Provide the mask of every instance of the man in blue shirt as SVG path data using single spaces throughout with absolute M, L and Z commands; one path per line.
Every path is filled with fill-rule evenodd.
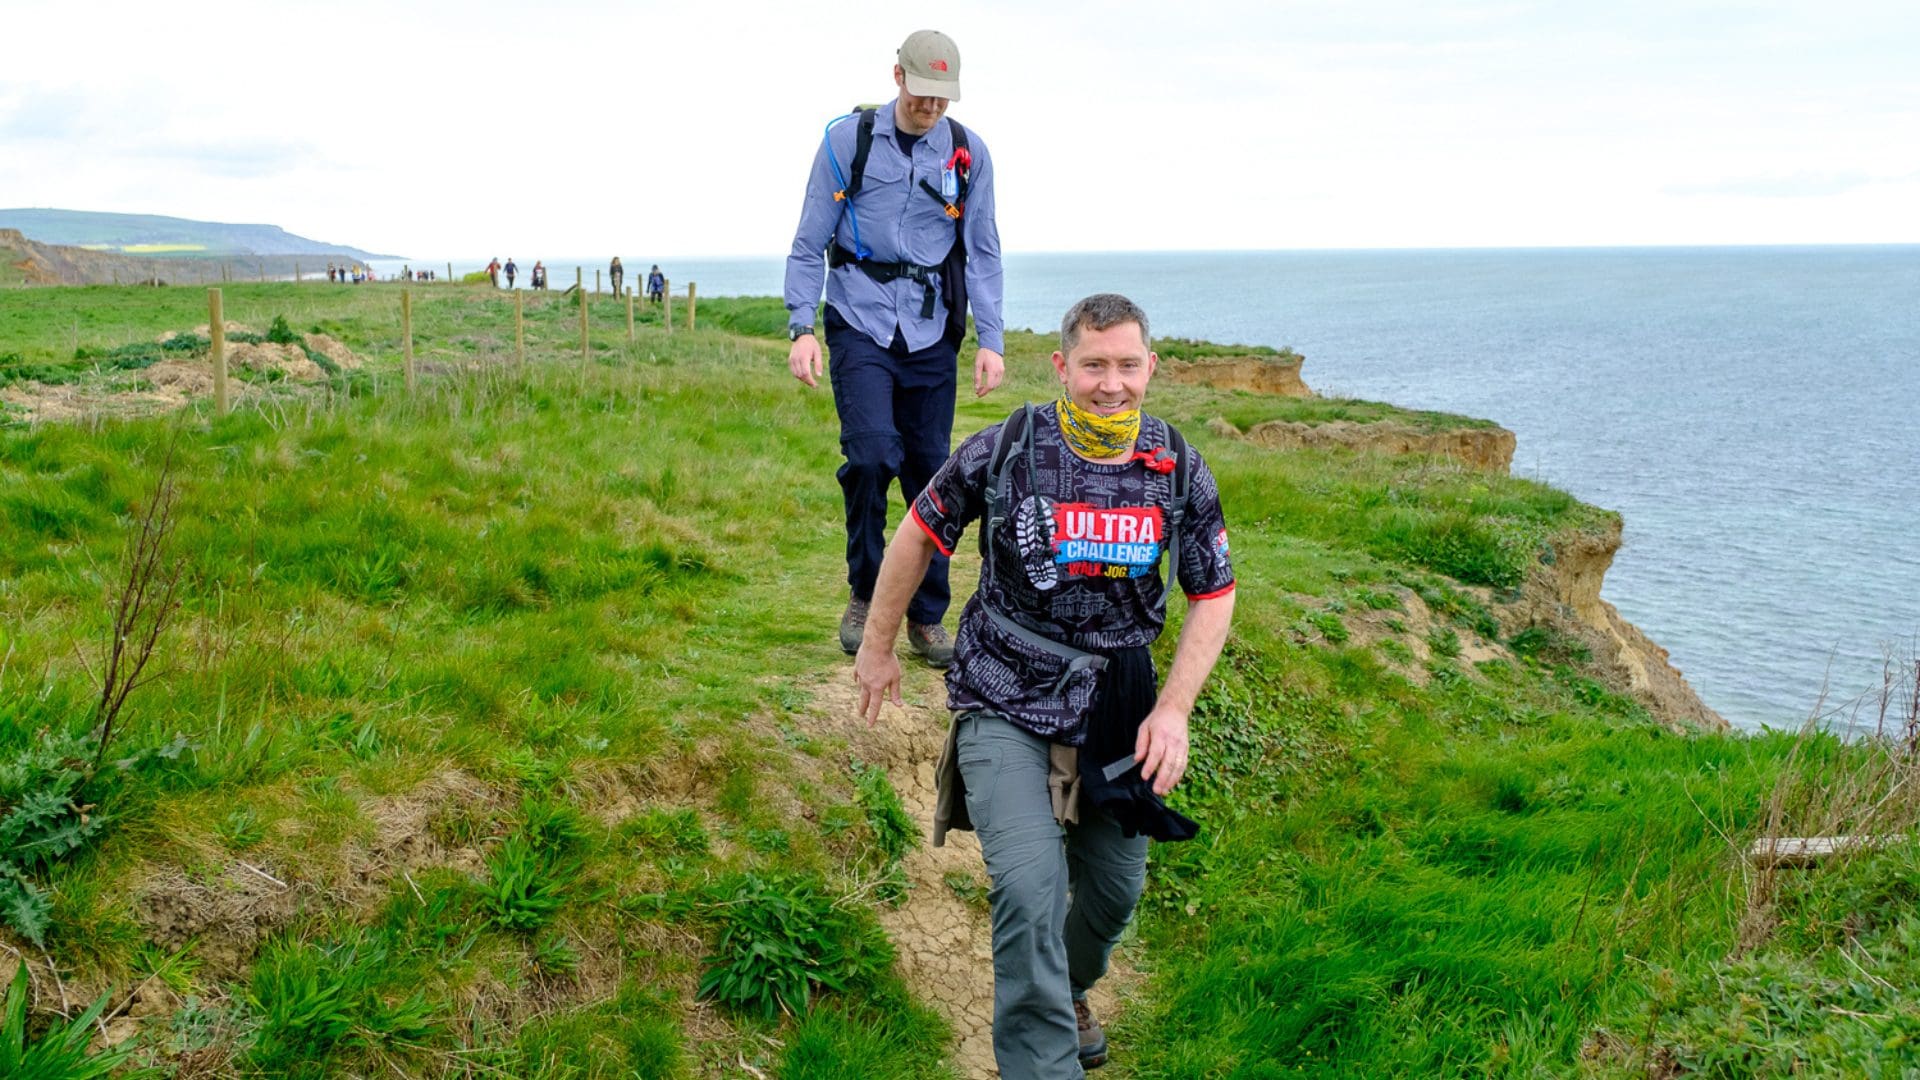
M 961 336 L 950 329 L 948 302 L 960 283 L 941 280 L 957 242 L 965 247 L 964 296 L 973 313 L 979 345 L 974 362 L 974 393 L 981 397 L 996 388 L 1003 377 L 1002 273 L 991 162 L 984 142 L 970 130 L 957 146 L 955 121 L 943 119 L 949 102 L 959 98 L 959 54 L 950 37 L 925 29 L 906 38 L 892 72 L 899 94 L 870 118 L 870 141 L 853 197 L 845 197 L 859 152 L 863 120 L 858 112 L 831 127 L 814 159 L 785 276 L 793 377 L 812 388 L 824 372 L 820 330 L 833 359 L 830 377 L 841 427 L 850 598 L 838 632 L 843 651 L 857 653 L 886 544 L 886 502 L 889 487 L 896 477 L 909 504 L 949 456 Z M 941 623 L 949 603 L 947 559 L 939 556 L 929 567 L 907 608 L 908 642 L 913 651 L 938 668 L 952 662 L 952 643 Z M 826 305 L 820 329 L 813 325 L 824 276 Z

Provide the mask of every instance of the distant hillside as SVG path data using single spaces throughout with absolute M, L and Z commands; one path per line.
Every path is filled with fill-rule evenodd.
M 361 260 L 341 256 L 284 254 L 266 255 L 193 253 L 184 255 L 128 255 L 73 246 L 40 243 L 13 229 L 0 227 L 0 288 L 52 285 L 129 284 L 213 284 L 224 280 L 286 280 L 298 273 L 310 279 L 323 276 L 326 265 L 356 263 Z
M 56 209 L 0 209 L 0 229 L 15 229 L 40 243 L 88 248 L 128 255 L 161 255 L 178 258 L 260 255 L 310 255 L 362 260 L 389 257 L 348 246 L 325 243 L 298 236 L 272 225 L 206 222 L 163 216 L 91 212 Z

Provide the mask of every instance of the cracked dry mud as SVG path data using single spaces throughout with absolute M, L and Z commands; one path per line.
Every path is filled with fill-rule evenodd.
M 946 735 L 945 691 L 938 674 L 914 664 L 904 673 L 905 708 L 887 707 L 871 730 L 857 719 L 857 695 L 848 666 L 823 677 L 813 689 L 814 711 L 808 719 L 817 734 L 842 736 L 860 760 L 884 768 L 919 830 L 920 843 L 903 861 L 910 888 L 904 905 L 880 908 L 877 916 L 897 949 L 899 971 L 919 999 L 946 1016 L 955 1033 L 954 1063 L 967 1080 L 998 1078 L 992 1051 L 993 978 L 990 929 L 986 905 L 988 881 L 976 836 L 970 832 L 949 832 L 944 848 L 931 847 L 930 836 L 936 797 L 935 771 Z M 1109 974 L 1091 993 L 1093 1007 L 1109 1028 L 1129 989 L 1139 983 L 1124 944 L 1115 952 Z

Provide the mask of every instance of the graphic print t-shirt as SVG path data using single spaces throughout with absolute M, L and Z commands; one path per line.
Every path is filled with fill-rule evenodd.
M 1151 644 L 1163 630 L 1165 589 L 1160 560 L 1166 545 L 1174 474 L 1150 471 L 1143 463 L 1097 464 L 1073 455 L 1061 438 L 1053 404 L 1033 413 L 1033 472 L 1022 453 L 1010 457 L 1007 521 L 994 532 L 991 570 L 961 615 L 956 644 L 958 661 L 947 673 L 950 709 L 990 708 L 1040 736 L 1076 746 L 1082 739 L 1085 702 L 1040 672 L 1041 661 L 989 621 L 983 604 L 1050 640 L 1093 654 Z M 1229 593 L 1235 583 L 1217 486 L 1201 455 L 1189 444 L 1188 499 L 1175 554 L 1178 582 L 1191 601 Z M 965 440 L 916 500 L 912 515 L 945 554 L 954 552 L 967 526 L 984 514 L 997 424 Z M 1156 417 L 1144 416 L 1137 449 L 1148 451 L 1168 446 L 1168 427 Z

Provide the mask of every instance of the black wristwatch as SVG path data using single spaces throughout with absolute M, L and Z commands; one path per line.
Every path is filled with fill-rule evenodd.
M 810 324 L 791 323 L 789 327 L 789 333 L 790 341 L 796 341 L 802 336 L 812 336 L 815 332 L 814 326 Z

